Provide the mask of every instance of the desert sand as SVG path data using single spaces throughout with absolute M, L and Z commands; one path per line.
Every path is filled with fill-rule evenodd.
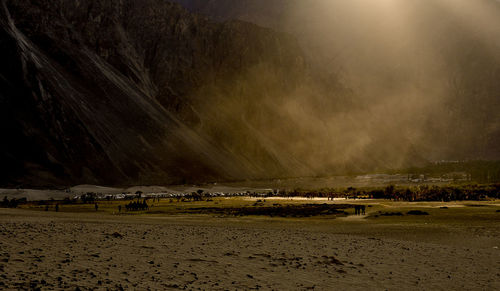
M 200 290 L 425 290 L 500 290 L 500 230 L 497 224 L 491 223 L 456 226 L 420 224 L 398 224 L 395 219 L 380 223 L 360 217 L 329 219 L 222 218 L 205 215 L 151 216 L 111 215 L 107 213 L 85 213 L 45 212 L 15 209 L 0 209 L 0 289 L 19 289 L 122 290 L 154 290 L 175 289 Z

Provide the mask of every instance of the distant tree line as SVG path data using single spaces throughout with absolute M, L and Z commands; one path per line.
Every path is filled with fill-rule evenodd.
M 265 196 L 276 196 L 292 198 L 293 197 L 318 198 L 339 198 L 362 199 L 372 198 L 373 199 L 387 199 L 397 201 L 450 201 L 471 200 L 500 199 L 500 184 L 491 184 L 487 185 L 468 185 L 434 186 L 423 185 L 407 187 L 398 187 L 391 185 L 380 188 L 371 188 L 357 189 L 353 187 L 349 187 L 345 189 L 332 189 L 328 188 L 317 190 L 307 190 L 297 189 L 290 191 L 281 190 L 278 195 L 271 195 L 271 193 Z
M 456 201 L 473 200 L 496 199 L 500 198 L 500 184 L 494 185 L 472 185 L 450 186 L 430 186 L 424 185 L 413 187 L 399 187 L 389 186 L 382 190 L 374 191 L 371 192 L 372 198 L 377 198 L 388 199 L 398 201 Z

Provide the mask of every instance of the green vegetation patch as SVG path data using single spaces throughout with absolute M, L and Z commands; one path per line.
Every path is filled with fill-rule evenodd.
M 185 213 L 212 214 L 228 216 L 248 216 L 293 217 L 307 217 L 325 215 L 346 215 L 348 214 L 344 211 L 349 208 L 353 208 L 355 206 L 348 204 L 312 204 L 290 205 L 283 206 L 278 204 L 271 206 L 262 206 L 240 207 L 205 207 L 189 208 L 185 210 Z
M 418 210 L 410 210 L 412 211 L 408 211 L 407 214 L 408 215 L 429 215 L 429 213 L 424 211 Z
M 378 215 L 383 216 L 402 216 L 404 215 L 400 212 L 382 212 L 379 214 L 374 216 L 377 217 Z

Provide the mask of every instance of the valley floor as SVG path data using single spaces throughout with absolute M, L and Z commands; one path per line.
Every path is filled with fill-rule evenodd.
M 173 215 L 167 216 L 113 215 L 106 212 L 88 213 L 50 212 L 14 209 L 0 209 L 0 289 L 120 289 L 151 290 L 174 289 L 201 290 L 387 290 L 500 290 L 500 233 L 498 203 L 483 207 L 470 207 L 471 211 L 489 212 L 489 218 L 452 223 L 441 222 L 436 211 L 426 218 L 388 217 L 370 218 L 350 216 L 337 218 L 216 217 L 208 215 Z

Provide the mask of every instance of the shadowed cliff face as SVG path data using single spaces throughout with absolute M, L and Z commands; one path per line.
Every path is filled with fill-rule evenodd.
M 242 103 L 252 103 L 252 109 L 267 114 L 268 110 L 258 103 L 274 90 L 283 95 L 296 86 L 297 80 L 303 79 L 305 70 L 300 51 L 291 37 L 241 22 L 215 24 L 201 17 L 191 15 L 179 6 L 162 1 L 26 1 L 1 1 L 1 38 L 2 66 L 0 70 L 1 124 L 4 137 L 1 149 L 3 183 L 54 184 L 91 183 L 173 183 L 222 179 L 257 178 L 289 174 L 302 166 L 285 152 L 280 152 L 257 137 L 245 120 L 246 109 Z M 235 91 L 244 91 L 250 87 L 257 94 L 234 96 Z M 230 116 L 224 115 L 233 102 L 239 109 Z M 268 76 L 263 88 L 253 88 L 250 78 L 260 85 Z M 269 76 L 260 75 L 263 69 Z

